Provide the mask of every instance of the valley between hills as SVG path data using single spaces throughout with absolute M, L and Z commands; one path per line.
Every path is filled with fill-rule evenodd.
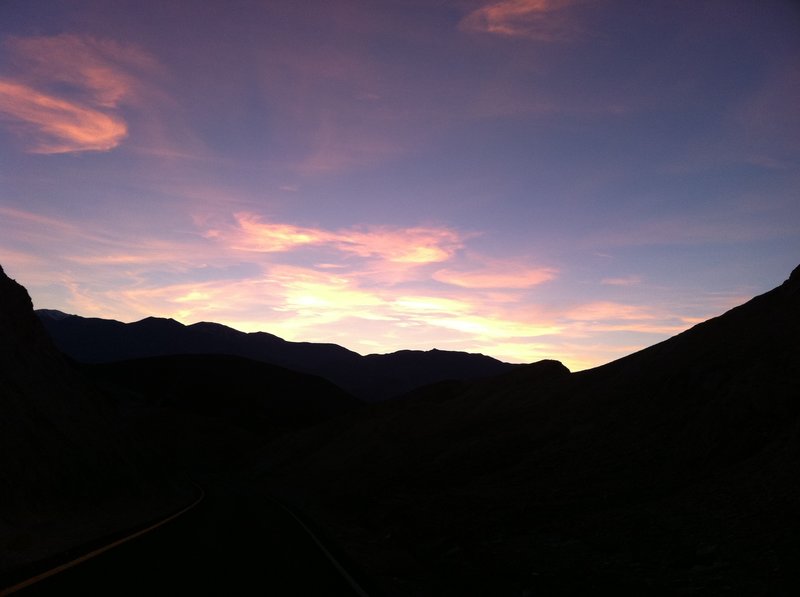
M 213 323 L 187 325 L 154 317 L 130 324 L 34 310 L 24 287 L 0 273 L 0 588 L 64 553 L 173 512 L 195 499 L 200 486 L 217 496 L 202 525 L 210 530 L 239 505 L 255 521 L 261 499 L 276 499 L 308 521 L 372 595 L 791 595 L 800 587 L 800 467 L 800 267 L 775 289 L 666 341 L 600 367 L 573 373 L 556 360 L 513 366 L 485 356 L 445 351 L 409 351 L 364 357 L 335 345 L 288 342 L 270 334 L 247 334 Z M 258 543 L 235 539 L 225 557 L 261 569 L 246 582 L 257 583 L 278 560 L 260 556 Z M 294 564 L 311 557 L 300 547 Z M 259 528 L 284 524 L 271 518 Z M 264 587 L 239 584 L 240 591 Z

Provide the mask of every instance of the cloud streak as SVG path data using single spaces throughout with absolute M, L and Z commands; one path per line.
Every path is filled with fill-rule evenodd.
M 629 287 L 636 286 L 640 285 L 642 280 L 639 276 L 631 275 L 630 276 L 616 277 L 603 278 L 600 282 L 604 285 L 625 287 Z
M 557 273 L 554 268 L 528 268 L 511 264 L 504 267 L 494 268 L 484 268 L 479 270 L 463 271 L 443 269 L 434 273 L 433 278 L 441 282 L 469 289 L 526 289 L 554 279 Z
M 318 228 L 302 227 L 280 223 L 265 222 L 258 215 L 238 212 L 235 216 L 236 226 L 231 230 L 211 230 L 206 234 L 211 238 L 222 238 L 235 250 L 269 253 L 287 252 L 305 247 L 320 246 L 332 249 L 341 254 L 381 260 L 391 263 L 413 266 L 446 261 L 463 245 L 464 235 L 445 227 L 414 227 L 404 228 L 377 226 L 330 231 Z
M 11 130 L 24 139 L 29 153 L 52 154 L 92 151 L 108 151 L 118 146 L 128 135 L 129 127 L 121 112 L 122 105 L 136 103 L 141 87 L 136 73 L 153 73 L 157 68 L 155 61 L 142 51 L 110 41 L 65 34 L 51 37 L 9 38 L 4 44 L 17 74 L 0 76 L 0 121 L 5 121 Z
M 630 332 L 638 334 L 647 334 L 670 335 L 681 332 L 695 322 L 690 318 L 681 316 L 652 307 L 609 301 L 596 301 L 586 303 L 565 311 L 562 316 L 575 336 L 600 334 L 607 332 Z
M 15 123 L 21 134 L 32 139 L 29 149 L 31 153 L 53 154 L 86 151 L 106 151 L 117 146 L 127 136 L 127 125 L 121 118 L 59 98 L 39 92 L 29 87 L 4 79 L 0 79 L 0 113 Z
M 486 5 L 473 11 L 462 19 L 460 27 L 466 31 L 491 34 L 506 37 L 526 38 L 544 42 L 564 41 L 574 37 L 575 29 L 564 14 L 564 10 L 574 4 L 576 0 L 504 0 Z

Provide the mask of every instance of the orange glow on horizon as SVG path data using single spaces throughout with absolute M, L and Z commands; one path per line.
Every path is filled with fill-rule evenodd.
M 433 348 L 476 351 L 515 362 L 554 357 L 574 369 L 600 364 L 667 338 L 774 286 L 800 249 L 800 159 L 800 63 L 793 2 L 782 0 L 756 11 L 744 0 L 706 3 L 700 12 L 689 2 L 665 2 L 637 11 L 626 3 L 575 0 L 452 0 L 409 11 L 401 2 L 245 2 L 235 10 L 221 10 L 222 3 L 119 3 L 73 0 L 43 11 L 35 2 L 10 2 L 0 43 L 0 264 L 28 288 L 37 307 L 129 322 L 154 315 L 186 322 L 213 321 L 245 331 L 266 331 L 294 341 L 334 342 L 361 353 Z
M 69 223 L 20 210 L 1 208 L 4 216 L 15 221 L 18 238 L 46 235 L 56 251 L 80 238 L 87 252 L 52 254 L 51 259 L 61 263 L 62 283 L 69 293 L 67 310 L 82 315 L 130 321 L 153 315 L 171 317 L 183 322 L 216 321 L 246 331 L 266 331 L 294 341 L 337 342 L 360 353 L 383 352 L 405 348 L 435 348 L 478 351 L 514 362 L 527 362 L 534 358 L 556 358 L 572 369 L 597 365 L 630 351 L 630 344 L 600 345 L 595 339 L 605 334 L 673 335 L 702 318 L 624 302 L 592 301 L 547 310 L 521 301 L 530 290 L 559 279 L 555 268 L 533 268 L 461 251 L 470 237 L 449 229 L 428 227 L 397 228 L 383 227 L 330 231 L 276 222 L 267 223 L 251 215 L 237 215 L 237 226 L 198 234 L 193 245 L 143 238 L 104 237 Z M 244 254 L 257 267 L 252 274 L 242 278 L 180 283 L 148 282 L 148 270 L 164 270 L 177 277 L 198 267 L 222 267 L 239 262 Z M 46 261 L 27 259 L 25 253 L 6 251 L 0 241 L 6 267 L 22 267 L 36 287 L 52 281 L 35 273 Z M 289 263 L 309 245 L 324 251 L 326 258 L 320 265 Z M 419 247 L 433 251 L 420 260 L 409 259 Z M 377 274 L 393 267 L 402 267 L 402 276 Z M 81 281 L 90 270 L 95 281 L 91 286 Z M 202 217 L 196 223 L 205 228 Z

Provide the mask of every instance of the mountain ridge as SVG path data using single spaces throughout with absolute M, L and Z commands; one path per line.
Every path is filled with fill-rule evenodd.
M 443 380 L 414 389 L 397 399 L 356 408 L 306 427 L 270 436 L 267 443 L 249 444 L 246 474 L 250 488 L 279 496 L 327 529 L 349 554 L 394 594 L 434 595 L 451 594 L 795 594 L 800 582 L 796 564 L 800 555 L 800 469 L 800 266 L 778 287 L 669 339 L 602 366 L 573 374 L 557 361 L 542 361 L 471 380 Z M 180 356 L 154 359 L 168 367 L 174 381 L 155 376 L 155 389 L 141 389 L 155 398 L 187 402 L 205 382 L 199 375 L 195 386 L 182 384 L 187 370 L 173 364 L 186 359 L 193 371 L 209 368 L 202 358 Z M 382 379 L 391 386 L 409 370 L 419 370 L 418 358 L 447 359 L 445 352 L 395 354 L 393 374 Z M 220 404 L 222 417 L 253 417 L 246 394 L 242 403 Z M 218 337 L 219 328 L 207 323 L 190 338 Z M 231 443 L 222 437 L 203 458 L 214 458 Z M 155 320 L 144 325 L 167 331 L 186 328 Z M 93 321 L 103 329 L 124 330 L 127 323 Z M 137 338 L 146 349 L 158 344 L 158 335 Z M 246 383 L 259 392 L 258 373 Z M 282 339 L 257 336 L 282 348 Z M 56 321 L 52 314 L 41 314 L 42 321 Z M 122 377 L 139 380 L 137 370 Z
M 78 362 L 99 363 L 157 356 L 184 354 L 231 354 L 288 368 L 299 372 L 322 376 L 364 401 L 380 401 L 401 395 L 417 387 L 446 379 L 474 379 L 492 375 L 518 367 L 485 355 L 435 349 L 428 351 L 404 350 L 393 353 L 362 355 L 333 343 L 291 342 L 267 332 L 243 332 L 219 323 L 203 322 L 186 325 L 172 319 L 149 317 L 130 323 L 65 314 L 51 309 L 36 312 L 59 349 Z

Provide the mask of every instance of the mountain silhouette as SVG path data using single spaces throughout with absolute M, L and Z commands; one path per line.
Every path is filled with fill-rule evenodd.
M 800 585 L 796 565 L 800 558 L 800 467 L 800 267 L 780 287 L 657 345 L 592 370 L 569 374 L 558 362 L 541 362 L 476 382 L 449 382 L 421 388 L 397 400 L 273 444 L 262 465 L 273 480 L 277 474 L 300 495 L 316 497 L 307 507 L 342 530 L 350 549 L 397 591 L 413 594 L 752 594 L 793 594 Z M 403 584 L 393 581 L 400 561 L 405 562 Z
M 80 550 L 179 508 L 195 498 L 196 489 L 186 481 L 186 472 L 201 480 L 236 475 L 271 435 L 319 423 L 359 407 L 364 403 L 324 379 L 241 357 L 209 354 L 154 357 L 103 364 L 79 365 L 58 351 L 33 309 L 28 293 L 0 269 L 0 556 L 0 589 L 58 562 L 63 549 Z M 142 326 L 160 332 L 162 321 L 148 319 Z M 49 311 L 47 317 L 58 319 L 60 313 Z
M 77 361 L 84 363 L 103 363 L 157 356 L 188 354 L 224 354 L 243 357 L 326 378 L 360 399 L 367 401 L 380 401 L 400 395 L 423 385 L 449 379 L 475 379 L 510 370 L 515 366 L 483 355 L 441 350 L 421 351 L 406 350 L 388 354 L 363 356 L 334 344 L 290 342 L 265 332 L 245 333 L 220 324 L 203 322 L 187 326 L 171 319 L 149 317 L 137 322 L 127 324 L 112 320 L 79 317 L 52 310 L 38 310 L 37 314 L 59 349 Z
M 124 494 L 131 509 L 157 492 L 159 463 L 141 456 L 156 451 L 174 469 L 191 464 L 192 472 L 209 478 L 223 470 L 243 489 L 280 496 L 320 527 L 389 594 L 437 595 L 712 594 L 795 595 L 800 587 L 800 468 L 800 266 L 781 286 L 670 339 L 603 366 L 574 374 L 552 359 L 520 367 L 500 363 L 497 372 L 474 379 L 457 375 L 467 361 L 495 367 L 485 356 L 437 351 L 361 356 L 334 345 L 290 343 L 268 334 L 245 334 L 217 324 L 186 325 L 153 317 L 133 324 L 76 317 L 48 310 L 34 315 L 26 291 L 0 272 L 0 473 L 0 545 L 19 562 L 51 539 L 95 532 L 99 512 L 106 512 L 106 527 L 133 518 L 110 506 Z M 394 399 L 360 406 L 351 395 L 326 380 L 282 368 L 287 361 L 327 371 L 348 367 L 343 376 L 370 398 L 384 398 L 402 388 L 409 390 Z M 60 354 L 44 331 L 46 327 L 61 350 L 87 364 L 77 365 Z

